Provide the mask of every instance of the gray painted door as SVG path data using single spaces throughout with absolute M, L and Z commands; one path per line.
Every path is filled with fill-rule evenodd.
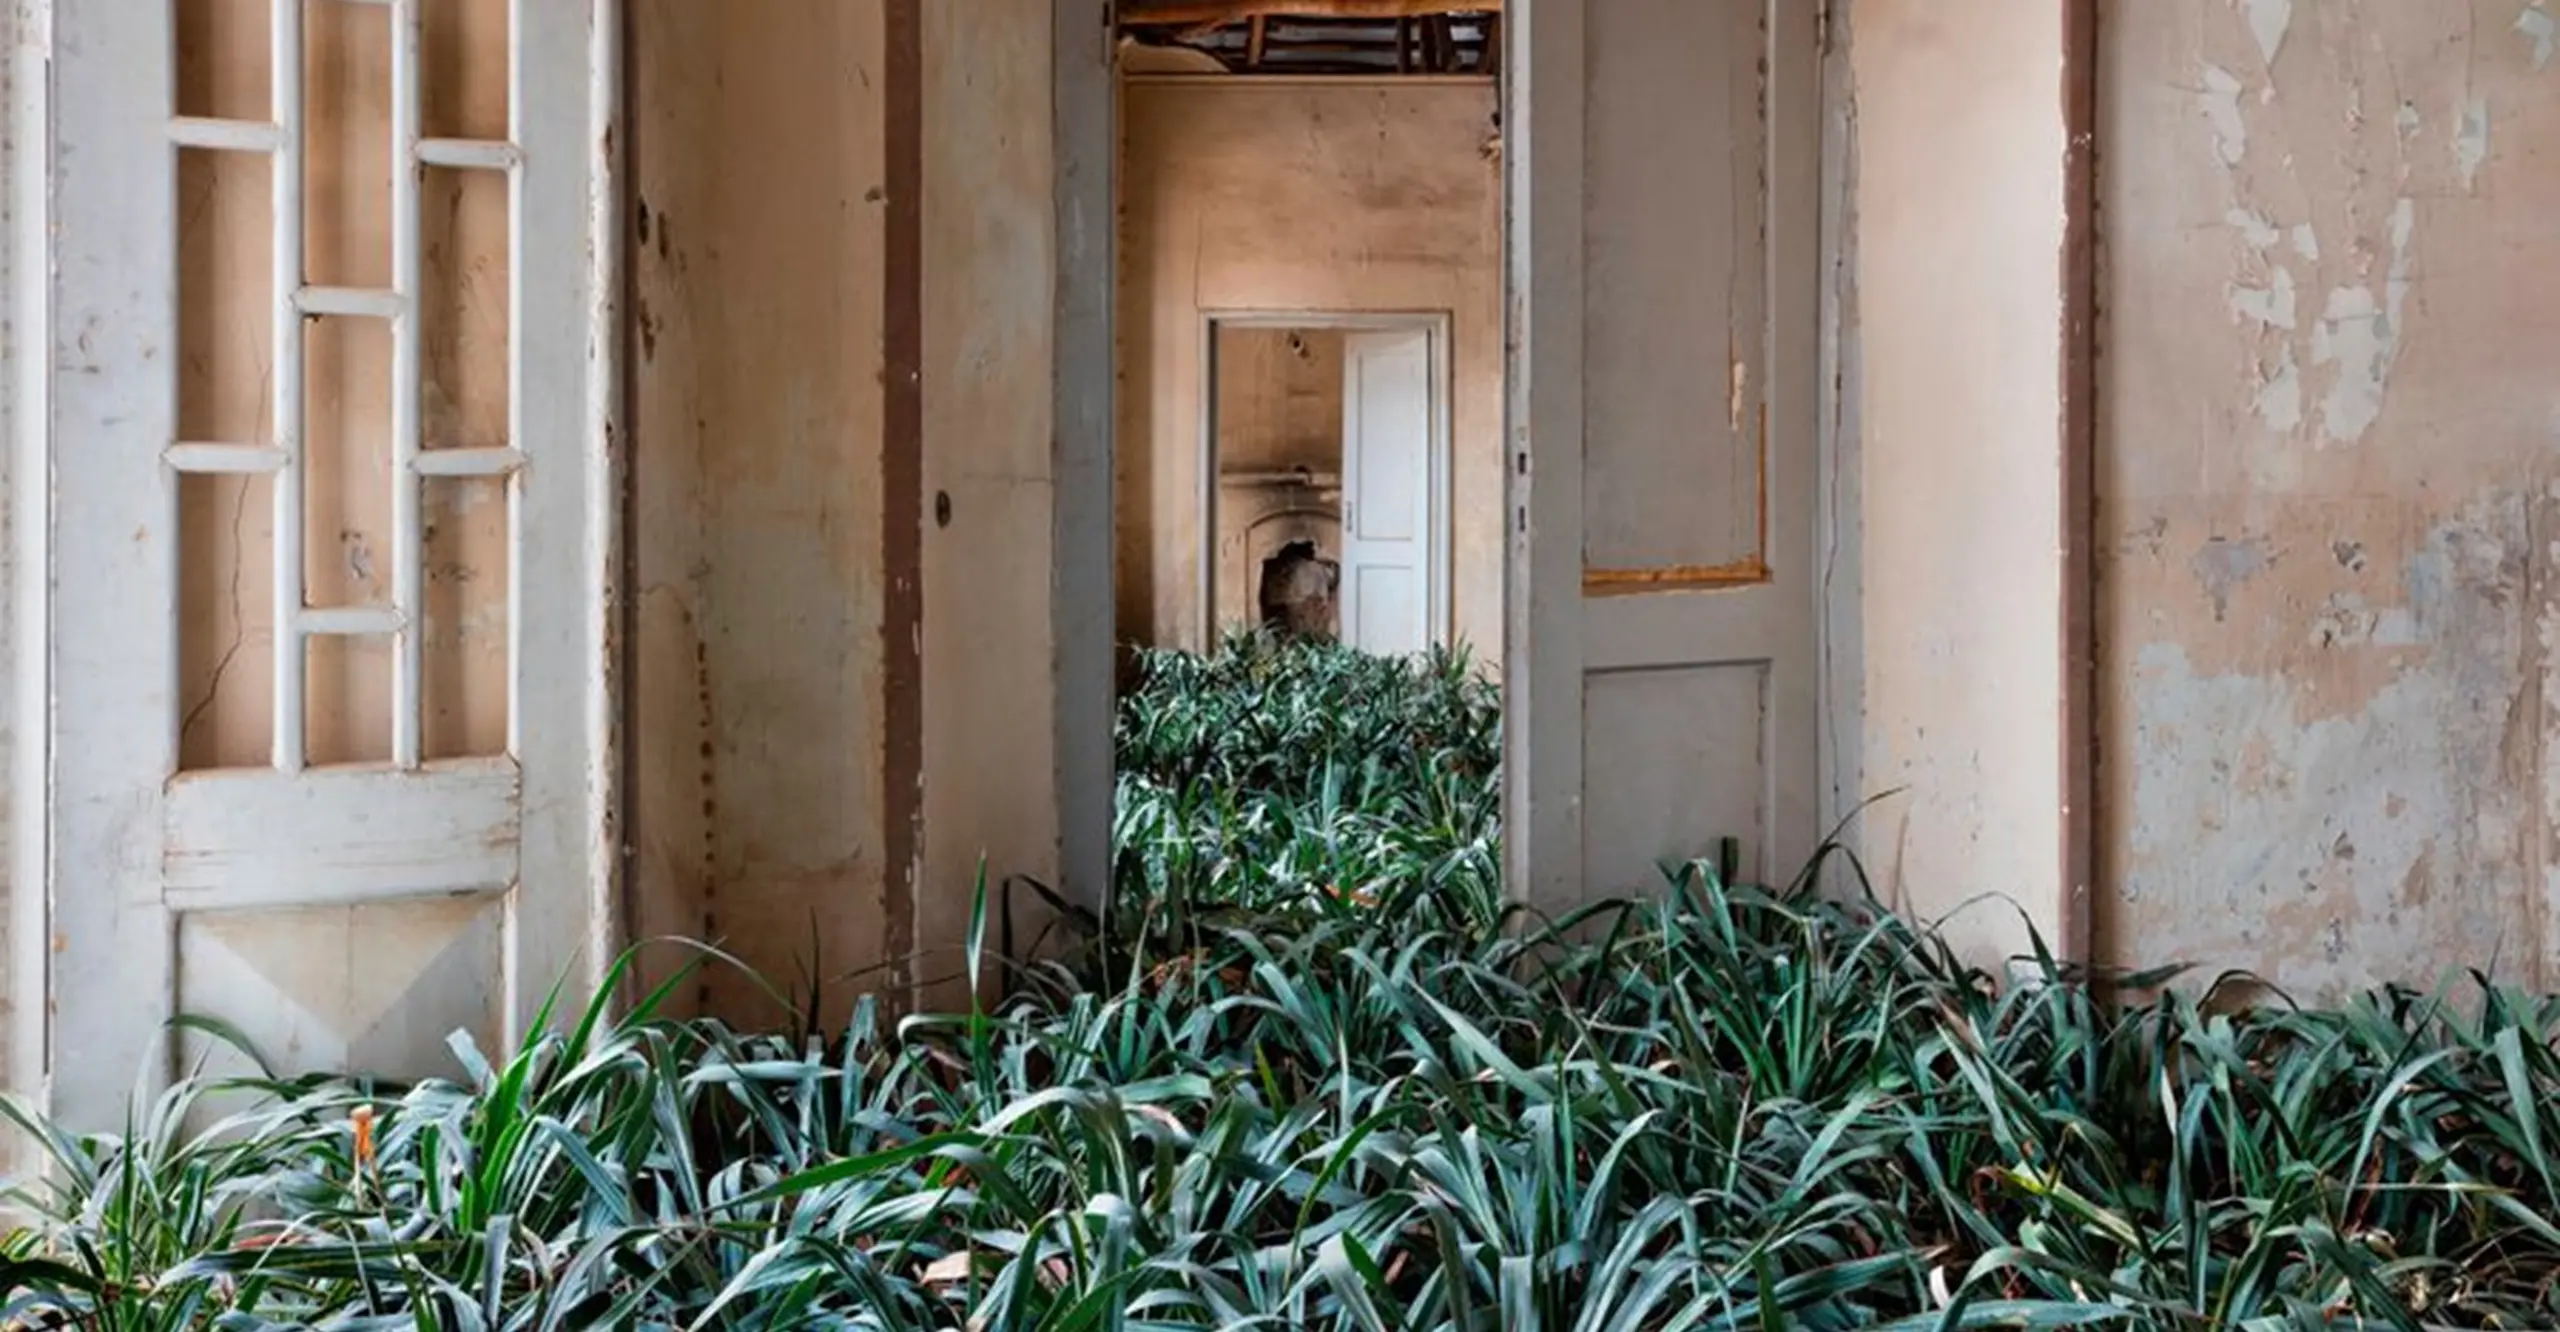
M 1813 579 L 1819 0 L 1513 0 L 1506 105 L 1512 368 L 1509 434 L 1513 542 L 1505 666 L 1510 785 L 1506 827 L 1514 889 L 1542 909 L 1660 885 L 1659 863 L 1712 857 L 1723 838 L 1737 839 L 1743 878 L 1787 879 L 1816 844 L 1816 586 Z

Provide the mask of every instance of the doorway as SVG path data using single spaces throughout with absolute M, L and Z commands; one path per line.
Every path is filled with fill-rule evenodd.
M 1202 622 L 1219 634 L 1255 624 L 1336 642 L 1377 655 L 1414 655 L 1449 641 L 1449 322 L 1447 314 L 1239 313 L 1212 314 L 1206 322 L 1203 355 L 1212 390 L 1202 396 Z

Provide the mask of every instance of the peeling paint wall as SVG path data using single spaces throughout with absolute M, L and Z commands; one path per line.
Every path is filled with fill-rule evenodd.
M 1856 300 L 1854 403 L 1848 404 L 1862 506 L 1863 779 L 1867 796 L 1901 788 L 1862 816 L 1860 849 L 1886 900 L 1933 919 L 1964 908 L 1948 924 L 1950 939 L 1988 961 L 2024 947 L 2026 922 L 2052 938 L 2059 928 L 2060 560 L 2060 378 L 2063 197 L 2060 60 L 2018 59 L 2018 52 L 2060 51 L 2060 7 L 1999 0 L 1858 0 L 1848 65 L 1856 148 L 1848 196 L 1858 229 L 1843 281 Z M 2010 902 L 1967 903 L 1984 893 L 2009 894 Z
M 1201 354 L 1205 311 L 1449 312 L 1452 319 L 1452 602 L 1456 633 L 1490 666 L 1501 642 L 1503 563 L 1500 187 L 1492 84 L 1481 79 L 1263 80 L 1221 78 L 1131 79 L 1123 94 L 1120 432 L 1117 463 L 1119 638 L 1132 643 L 1199 645 Z
M 2555 886 L 2552 648 L 2560 639 L 2559 393 L 2548 362 L 2560 334 L 2560 173 L 2560 69 L 2548 69 L 2560 15 L 2540 0 L 2317 4 L 2287 0 L 2111 0 L 2102 19 L 2100 156 L 2104 250 L 2100 471 L 2102 900 L 2096 942 L 2106 958 L 2254 969 L 2304 999 L 2387 979 L 2429 983 L 2447 966 L 2493 966 L 2502 981 L 2560 985 Z
M 633 718 L 634 933 L 718 940 L 787 988 L 885 960 L 881 523 L 885 33 L 879 4 L 800 8 L 641 0 L 632 6 L 633 487 L 636 619 Z M 771 1019 L 746 983 L 715 966 L 694 999 L 741 1021 Z M 837 978 L 828 991 L 839 1012 L 855 987 Z

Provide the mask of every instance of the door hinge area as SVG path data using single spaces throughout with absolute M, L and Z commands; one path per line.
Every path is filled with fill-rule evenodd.
M 1834 12 L 1838 0 L 1816 0 L 1815 28 L 1817 53 L 1823 56 L 1833 54 Z

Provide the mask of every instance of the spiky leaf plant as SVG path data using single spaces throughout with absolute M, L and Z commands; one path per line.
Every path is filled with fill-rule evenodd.
M 399 1088 L 328 1078 L 187 1082 L 138 1107 L 124 1134 L 75 1136 L 13 1108 L 58 1167 L 18 1193 L 37 1225 L 0 1246 L 9 1320 L 75 1328 L 1572 1329 L 2547 1327 L 2560 1324 L 2560 1004 L 2477 983 L 2461 995 L 2383 990 L 2337 1010 L 2203 1005 L 2150 976 L 2085 978 L 2039 955 L 2030 984 L 2000 984 L 1868 898 L 1820 896 L 1812 868 L 1778 890 L 1732 884 L 1689 866 L 1651 895 L 1546 922 L 1483 903 L 1396 911 L 1345 904 L 1292 861 L 1195 877 L 1259 835 L 1249 822 L 1167 876 L 1136 881 L 1144 912 L 1188 914 L 951 1013 L 887 1020 L 869 1005 L 823 1040 L 592 1005 L 496 1058 L 457 1040 L 451 1075 Z M 1164 676 L 1124 717 L 1123 741 L 1172 786 L 1231 783 L 1251 801 L 1317 802 L 1304 836 L 1363 810 L 1340 761 L 1456 752 L 1492 761 L 1480 707 L 1451 709 L 1454 738 L 1389 750 L 1394 708 L 1299 719 L 1232 746 L 1233 702 L 1182 702 Z M 1404 681 L 1406 708 L 1434 707 L 1411 668 L 1256 648 L 1253 658 L 1161 663 L 1272 697 L 1361 699 Z M 198 1128 L 213 1094 L 246 1106 Z

